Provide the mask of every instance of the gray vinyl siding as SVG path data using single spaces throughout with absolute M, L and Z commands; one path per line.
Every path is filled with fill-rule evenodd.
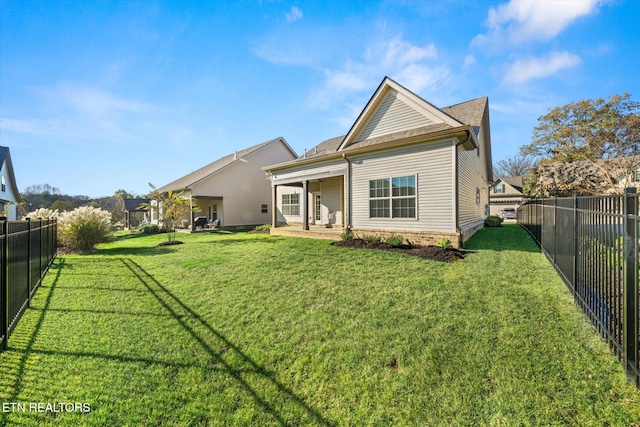
M 485 216 L 485 210 L 488 204 L 488 180 L 484 172 L 484 159 L 481 152 L 479 157 L 477 150 L 465 151 L 460 147 L 458 147 L 458 177 L 459 183 L 458 188 L 459 226 L 462 231 L 473 227 L 484 221 Z M 480 190 L 480 201 L 477 203 L 476 189 Z
M 355 142 L 400 131 L 421 127 L 434 123 L 430 119 L 418 112 L 398 97 L 398 93 L 394 91 L 390 91 L 385 97 L 376 110 L 374 114 L 368 121 L 356 139 Z
M 324 224 L 329 223 L 342 225 L 342 187 L 343 177 L 337 177 L 324 180 L 321 184 L 321 201 L 322 205 L 321 214 L 321 223 Z M 331 212 L 332 214 L 330 221 L 328 221 L 329 215 Z
M 399 149 L 389 150 L 359 156 L 352 158 L 352 227 L 365 229 L 450 232 L 455 232 L 454 165 L 454 143 L 451 139 L 439 142 L 429 142 Z M 394 218 L 369 218 L 369 181 L 375 179 L 397 177 L 416 174 L 417 182 L 417 219 Z

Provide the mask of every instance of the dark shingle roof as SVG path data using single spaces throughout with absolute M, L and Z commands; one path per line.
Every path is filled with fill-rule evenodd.
M 4 163 L 6 157 L 9 152 L 9 148 L 0 146 L 0 166 L 3 162 Z
M 507 177 L 499 178 L 503 181 L 507 183 L 519 191 L 522 192 L 523 186 L 522 176 L 517 176 L 515 177 Z
M 485 108 L 488 101 L 486 96 L 439 109 L 464 124 L 479 128 L 482 124 Z
M 473 130 L 477 137 L 482 121 L 486 105 L 488 101 L 487 96 L 475 99 L 439 109 L 463 124 L 472 126 Z M 345 150 L 375 145 L 389 140 L 406 136 L 412 136 L 416 134 L 427 134 L 440 131 L 453 127 L 447 124 L 441 123 L 387 135 L 375 138 L 362 140 L 352 144 Z M 326 140 L 307 152 L 306 157 L 307 158 L 329 154 L 336 151 L 344 139 L 345 135 Z M 298 158 L 304 158 L 303 155 Z
M 134 198 L 130 199 L 124 199 L 125 210 L 130 212 L 139 211 L 146 210 L 144 209 L 140 209 L 140 205 L 144 204 L 148 204 L 150 203 L 150 199 L 144 198 Z
M 332 153 L 336 151 L 344 139 L 345 135 L 340 136 L 332 138 L 324 141 L 319 144 L 312 149 L 306 152 L 306 158 L 311 158 L 315 156 L 320 156 Z M 302 155 L 298 158 L 305 158 L 305 155 Z

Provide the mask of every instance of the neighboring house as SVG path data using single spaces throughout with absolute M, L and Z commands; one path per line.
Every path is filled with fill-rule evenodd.
M 185 176 L 157 189 L 161 194 L 169 191 L 178 192 L 183 191 L 191 200 L 192 211 L 189 217 L 179 222 L 183 225 L 191 226 L 195 217 L 204 216 L 210 221 L 219 220 L 219 228 L 244 228 L 269 223 L 272 209 L 269 181 L 261 168 L 266 165 L 295 159 L 297 155 L 283 138 L 279 137 L 223 157 Z M 151 223 L 158 223 L 158 211 L 152 208 Z
M 503 208 L 515 208 L 516 210 L 522 205 L 524 197 L 522 179 L 521 175 L 516 177 L 504 177 L 497 180 L 491 188 L 490 197 L 490 211 L 491 215 L 501 216 Z
M 124 199 L 125 221 L 124 229 L 130 229 L 138 226 L 142 223 L 150 223 L 150 213 L 147 207 L 151 202 L 151 199 L 141 198 L 133 198 L 131 199 Z
M 0 171 L 0 204 L 1 202 L 0 211 L 7 203 L 11 203 L 6 213 L 9 220 L 17 220 L 17 203 L 21 201 L 20 195 L 17 187 L 12 163 L 9 148 L 0 146 L 0 160 L 1 164 Z
M 309 225 L 353 230 L 356 234 L 401 235 L 414 243 L 435 244 L 446 238 L 458 248 L 477 230 L 483 227 L 484 219 L 489 213 L 489 189 L 492 179 L 491 149 L 488 99 L 483 97 L 444 108 L 438 108 L 387 77 L 381 83 L 347 134 L 323 142 L 296 160 L 264 167 L 271 179 L 273 202 L 279 210 L 273 212 L 271 234 L 285 234 L 294 227 L 278 228 L 282 224 L 300 225 L 302 235 L 310 229 Z

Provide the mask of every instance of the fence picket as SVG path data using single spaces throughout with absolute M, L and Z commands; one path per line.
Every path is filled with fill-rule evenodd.
M 518 213 L 518 223 L 529 232 L 572 293 L 575 301 L 601 334 L 624 364 L 627 378 L 640 386 L 640 351 L 638 269 L 638 227 L 640 223 L 638 208 L 638 195 L 634 189 L 627 189 L 622 196 L 575 196 L 567 198 L 560 198 L 532 200 L 521 206 Z M 567 242 L 574 242 L 572 248 Z
M 55 258 L 57 251 L 57 222 L 54 218 L 45 221 L 41 219 L 37 222 L 29 219 L 25 221 L 8 221 L 6 217 L 0 217 L 0 353 L 7 349 L 9 336 L 27 307 L 30 306 L 32 295 L 39 286 L 49 267 Z M 47 236 L 46 249 L 43 245 L 43 236 Z M 39 265 L 39 271 L 33 271 Z

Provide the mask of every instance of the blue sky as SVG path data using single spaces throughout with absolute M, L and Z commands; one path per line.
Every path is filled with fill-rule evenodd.
M 552 1 L 255 1 L 65 1 L 0 0 L 0 145 L 10 147 L 18 188 L 47 183 L 70 195 L 106 196 L 121 188 L 137 194 L 147 193 L 149 181 L 159 187 L 232 152 L 282 135 L 299 154 L 326 139 L 345 134 L 385 75 L 390 77 L 440 108 L 482 96 L 489 97 L 494 162 L 517 154 L 520 146 L 529 142 L 536 119 L 552 107 L 587 98 L 605 97 L 626 91 L 640 101 L 640 2 L 632 0 Z

